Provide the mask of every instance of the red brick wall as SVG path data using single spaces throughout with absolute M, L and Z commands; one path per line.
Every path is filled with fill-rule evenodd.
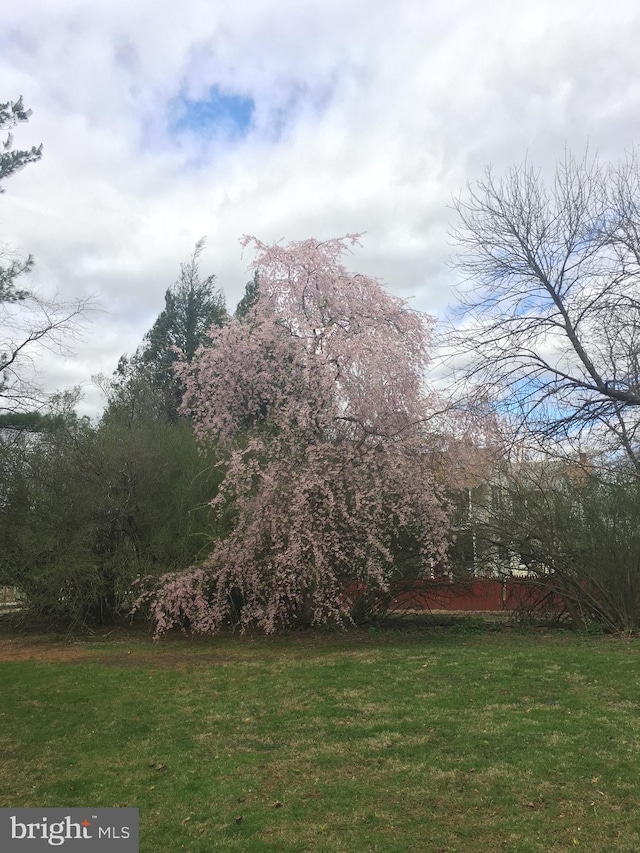
M 540 603 L 547 594 L 541 587 L 528 581 L 508 577 L 505 581 L 483 578 L 470 581 L 453 583 L 425 580 L 412 582 L 411 587 L 395 594 L 392 603 L 392 609 L 420 609 L 461 611 L 512 611 L 526 603 Z M 562 609 L 562 603 L 558 598 L 553 604 L 555 608 Z

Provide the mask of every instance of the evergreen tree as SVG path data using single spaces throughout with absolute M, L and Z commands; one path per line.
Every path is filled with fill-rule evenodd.
M 2 147 L 2 152 L 0 152 L 0 193 L 4 192 L 1 182 L 29 163 L 35 162 L 42 157 L 42 144 L 29 150 L 12 150 L 13 135 L 9 133 Z M 9 130 L 19 123 L 28 121 L 32 110 L 25 110 L 22 96 L 15 102 L 0 103 L 0 128 Z
M 6 179 L 25 166 L 40 159 L 42 155 L 42 145 L 26 150 L 12 150 L 13 136 L 9 131 L 6 139 L 0 146 L 0 194 L 5 192 L 2 184 Z M 29 256 L 24 260 L 12 258 L 6 266 L 0 264 L 0 302 L 13 302 L 26 299 L 28 295 L 27 291 L 16 289 L 14 282 L 17 277 L 29 271 L 33 265 L 33 258 Z M 22 97 L 15 102 L 0 103 L 0 130 L 8 130 L 20 123 L 28 121 L 32 110 L 25 110 Z M 5 249 L 1 253 L 6 257 L 10 253 Z
M 5 430 L 9 430 L 17 432 L 34 434 L 41 433 L 46 433 L 65 426 L 65 418 L 62 414 L 44 413 L 34 411 L 29 412 L 14 412 L 0 413 L 0 431 Z
M 148 372 L 152 384 L 166 395 L 169 410 L 175 415 L 182 396 L 182 385 L 175 377 L 174 366 L 181 352 L 189 363 L 201 345 L 210 343 L 209 332 L 213 325 L 220 327 L 228 320 L 223 291 L 214 289 L 215 275 L 201 279 L 198 262 L 206 241 L 202 238 L 197 242 L 190 262 L 181 264 L 179 279 L 165 292 L 165 307 L 145 336 L 141 351 L 133 358 L 142 372 Z
M 240 321 L 244 321 L 248 314 L 258 301 L 259 291 L 259 285 L 258 272 L 256 269 L 252 280 L 248 282 L 245 287 L 245 293 L 236 308 L 235 314 L 235 318 Z

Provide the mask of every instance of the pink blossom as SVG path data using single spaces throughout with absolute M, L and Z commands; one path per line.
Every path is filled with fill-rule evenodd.
M 201 442 L 216 441 L 225 456 L 225 479 L 213 503 L 221 513 L 232 507 L 234 524 L 199 568 L 161 578 L 150 603 L 159 634 L 177 624 L 198 632 L 213 633 L 230 620 L 272 632 L 288 624 L 342 622 L 349 619 L 348 587 L 383 594 L 397 575 L 397 553 L 405 536 L 417 543 L 424 576 L 445 559 L 450 527 L 450 507 L 445 494 L 469 448 L 478 447 L 477 437 L 457 414 L 443 415 L 443 405 L 425 381 L 434 321 L 389 293 L 378 280 L 349 273 L 340 260 L 358 235 L 321 242 L 314 240 L 269 246 L 249 236 L 242 243 L 255 247 L 260 297 L 247 318 L 211 330 L 211 345 L 200 349 L 191 364 L 183 362 L 176 368 L 186 387 L 183 408 L 191 417 Z

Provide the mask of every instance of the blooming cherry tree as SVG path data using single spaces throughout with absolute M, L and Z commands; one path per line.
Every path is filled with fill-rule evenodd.
M 416 545 L 424 574 L 445 558 L 449 529 L 449 512 L 441 461 L 446 442 L 435 426 L 440 404 L 424 382 L 434 321 L 389 293 L 378 280 L 349 273 L 341 261 L 358 235 L 323 242 L 308 240 L 287 245 L 267 245 L 252 237 L 243 242 L 255 248 L 260 293 L 248 316 L 211 330 L 211 345 L 200 349 L 191 363 L 184 362 L 177 369 L 186 388 L 183 405 L 203 443 L 214 441 L 225 451 L 225 480 L 212 504 L 232 518 L 229 534 L 218 540 L 204 564 L 178 575 L 164 576 L 152 594 L 151 604 L 159 633 L 177 624 L 211 634 L 230 621 L 272 632 L 284 626 L 349 621 L 354 596 L 385 594 L 397 574 L 397 551 L 408 538 Z

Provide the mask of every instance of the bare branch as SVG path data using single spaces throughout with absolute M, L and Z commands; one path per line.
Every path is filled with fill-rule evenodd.
M 637 467 L 638 448 L 634 440 L 640 421 L 640 164 L 634 153 L 617 166 L 603 166 L 586 154 L 579 160 L 567 152 L 549 186 L 527 161 L 498 181 L 489 169 L 484 178 L 454 201 L 459 223 L 453 234 L 461 250 L 456 265 L 466 278 L 459 290 L 463 308 L 458 316 L 453 348 L 456 358 L 464 360 L 464 381 L 491 389 L 502 411 L 516 416 L 522 429 L 549 436 L 575 436 L 604 428 L 610 437 L 618 436 L 617 450 L 629 456 Z
M 71 353 L 70 344 L 80 335 L 82 322 L 97 307 L 89 297 L 70 302 L 48 300 L 33 294 L 29 294 L 17 302 L 0 303 L 0 411 L 13 411 L 42 406 L 47 397 L 35 382 L 36 358 L 44 351 L 65 355 Z

